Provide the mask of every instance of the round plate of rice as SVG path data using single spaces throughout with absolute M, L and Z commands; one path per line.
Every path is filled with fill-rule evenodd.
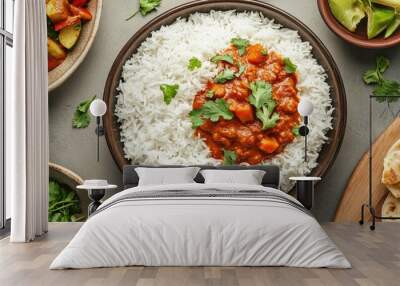
M 307 27 L 294 17 L 270 5 L 256 1 L 197 1 L 173 8 L 153 20 L 136 33 L 120 52 L 110 72 L 103 97 L 111 110 L 104 117 L 107 142 L 114 158 L 120 168 L 127 164 L 158 165 L 270 164 L 279 166 L 281 171 L 281 190 L 290 191 L 294 185 L 288 178 L 292 176 L 307 175 L 322 176 L 334 161 L 343 139 L 346 121 L 346 97 L 342 81 L 336 65 L 328 51 L 321 42 Z M 296 134 L 296 128 L 302 125 L 302 118 L 297 112 L 297 103 L 304 98 L 313 103 L 314 110 L 309 118 L 308 153 L 308 162 L 304 164 L 304 138 Z M 277 97 L 282 89 L 287 105 L 291 108 L 281 108 L 282 98 Z M 233 94 L 244 85 L 243 93 Z

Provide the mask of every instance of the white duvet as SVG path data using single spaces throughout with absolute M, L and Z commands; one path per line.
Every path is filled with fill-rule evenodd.
M 177 190 L 194 190 L 203 191 L 208 189 L 219 190 L 261 190 L 274 194 L 282 195 L 295 202 L 293 198 L 276 189 L 253 185 L 209 184 L 181 184 L 175 185 L 137 187 L 123 191 L 106 200 L 100 207 L 101 211 L 87 221 L 68 245 L 51 264 L 50 269 L 106 267 L 126 266 L 131 265 L 160 266 L 278 266 L 351 268 L 350 264 L 313 217 L 290 205 L 256 198 L 196 198 L 157 198 L 126 201 L 112 204 L 117 199 L 134 192 Z

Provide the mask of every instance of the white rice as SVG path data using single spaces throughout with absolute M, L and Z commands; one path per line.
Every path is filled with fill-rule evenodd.
M 192 109 L 193 98 L 198 91 L 203 88 L 207 80 L 216 75 L 216 66 L 208 60 L 218 52 L 228 47 L 230 40 L 235 37 L 247 38 L 252 43 L 260 42 L 270 50 L 274 50 L 289 58 L 297 65 L 300 78 L 297 86 L 302 97 L 306 97 L 314 103 L 314 112 L 310 118 L 309 153 L 309 166 L 304 166 L 304 142 L 302 138 L 298 138 L 286 147 L 283 152 L 264 164 L 275 164 L 281 167 L 281 190 L 288 191 L 293 187 L 293 183 L 287 179 L 292 176 L 307 174 L 317 166 L 318 153 L 328 138 L 324 135 L 332 126 L 332 107 L 329 95 L 330 89 L 326 81 L 326 73 L 313 57 L 311 52 L 312 48 L 308 42 L 303 42 L 296 31 L 284 28 L 256 12 L 212 11 L 206 14 L 202 13 L 194 13 L 187 19 L 179 19 L 174 23 L 154 32 L 142 44 L 138 50 L 124 65 L 119 89 L 118 100 L 115 113 L 121 124 L 121 139 L 124 144 L 125 157 L 135 164 L 220 164 L 221 162 L 212 158 L 206 144 L 193 136 L 193 131 L 188 114 Z M 164 83 L 180 85 L 178 93 L 169 106 L 165 104 L 159 86 Z M 191 57 L 198 57 L 202 62 L 202 68 L 190 72 L 187 67 L 188 61 Z

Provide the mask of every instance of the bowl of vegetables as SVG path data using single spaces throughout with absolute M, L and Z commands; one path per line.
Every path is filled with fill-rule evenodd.
M 400 0 L 318 0 L 318 5 L 321 16 L 329 28 L 337 35 L 344 40 L 350 43 L 363 48 L 375 49 L 388 48 L 400 43 Z
M 89 202 L 89 199 L 86 192 L 81 192 L 77 191 L 76 186 L 83 183 L 83 179 L 78 175 L 72 171 L 60 165 L 53 163 L 49 163 L 49 204 L 48 215 L 49 221 L 54 222 L 84 221 L 87 217 L 87 210 Z
M 47 29 L 48 41 L 48 79 L 49 91 L 53 90 L 64 82 L 76 69 L 86 56 L 92 44 L 98 29 L 101 14 L 102 4 L 102 0 L 46 0 Z

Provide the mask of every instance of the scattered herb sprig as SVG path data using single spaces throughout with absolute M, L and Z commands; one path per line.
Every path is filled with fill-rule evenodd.
M 96 97 L 97 96 L 93 96 L 93 97 L 80 103 L 77 107 L 74 114 L 73 118 L 72 123 L 73 128 L 77 128 L 79 129 L 88 127 L 91 121 L 91 117 L 88 113 L 90 105 Z
M 170 104 L 172 100 L 176 95 L 179 89 L 179 85 L 175 84 L 171 85 L 167 84 L 161 84 L 160 87 L 161 92 L 162 90 L 164 102 L 168 105 Z
M 257 118 L 263 123 L 262 129 L 264 130 L 272 128 L 276 126 L 277 122 L 280 118 L 279 114 L 274 111 L 276 104 L 275 100 L 272 97 L 272 87 L 270 83 L 263 81 L 259 80 L 249 86 L 252 92 L 252 93 L 249 99 L 250 103 L 256 108 L 256 114 Z
M 211 57 L 211 62 L 216 63 L 221 62 L 219 61 L 224 61 L 231 64 L 234 64 L 234 57 L 233 59 L 232 55 L 224 54 L 226 55 L 217 55 L 212 58 Z
M 140 12 L 141 15 L 144 16 L 157 9 L 156 8 L 161 4 L 161 0 L 140 0 L 139 3 L 140 7 L 139 10 L 134 13 L 129 17 L 125 20 L 127 21 L 131 19 L 137 14 Z
M 245 39 L 239 38 L 234 38 L 232 39 L 231 40 L 231 44 L 237 48 L 238 50 L 239 55 L 241 56 L 245 54 L 247 46 L 250 44 L 250 41 Z
M 297 66 L 290 60 L 291 59 L 286 57 L 285 59 L 284 57 L 284 70 L 288 73 L 292 73 L 296 72 L 297 68 Z

